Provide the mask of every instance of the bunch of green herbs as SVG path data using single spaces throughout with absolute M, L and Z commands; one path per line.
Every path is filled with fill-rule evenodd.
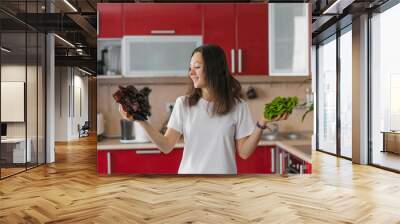
M 286 113 L 290 115 L 293 111 L 293 110 L 298 103 L 298 99 L 296 96 L 290 97 L 286 97 L 278 96 L 270 103 L 266 104 L 264 110 L 264 117 L 269 120 L 271 120 L 281 116 Z

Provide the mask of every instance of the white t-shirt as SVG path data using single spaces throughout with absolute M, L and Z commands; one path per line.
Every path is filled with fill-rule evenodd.
M 173 111 L 167 126 L 183 134 L 184 138 L 184 150 L 178 173 L 181 174 L 236 174 L 237 172 L 235 155 L 236 151 L 235 140 L 251 135 L 255 127 L 248 105 L 245 101 L 242 100 L 236 104 L 233 110 L 224 116 L 211 114 L 213 103 L 200 98 L 196 105 L 189 107 L 186 96 L 182 96 L 177 98 Z

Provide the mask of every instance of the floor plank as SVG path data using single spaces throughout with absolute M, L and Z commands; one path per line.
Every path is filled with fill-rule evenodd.
M 369 166 L 354 165 L 349 161 L 318 152 L 313 152 L 313 175 L 299 175 L 286 177 L 270 175 L 208 176 L 187 176 L 183 177 L 170 175 L 147 176 L 143 175 L 107 176 L 99 176 L 96 172 L 96 139 L 91 137 L 67 144 L 58 143 L 56 147 L 56 163 L 37 168 L 0 181 L 0 223 L 400 223 L 400 175 Z

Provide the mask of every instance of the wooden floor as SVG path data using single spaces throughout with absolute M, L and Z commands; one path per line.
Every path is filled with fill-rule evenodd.
M 1 170 L 1 178 L 2 178 L 18 173 L 26 170 L 25 166 L 24 168 L 0 168 Z
M 38 164 L 29 163 L 28 163 L 26 168 L 25 165 L 26 164 L 18 164 L 18 167 L 14 167 L 0 168 L 1 170 L 0 169 L 1 174 L 1 178 L 5 178 L 9 176 L 14 175 L 21 172 L 26 171 L 28 169 L 32 169 L 38 166 L 36 165 Z
M 269 175 L 213 176 L 98 176 L 96 172 L 96 143 L 92 137 L 82 141 L 69 144 L 58 144 L 56 152 L 57 163 L 40 167 L 0 181 L 0 223 L 172 223 L 374 223 L 400 223 L 400 175 L 368 166 L 352 165 L 350 161 L 341 159 L 318 152 L 313 153 L 313 175 L 284 177 Z

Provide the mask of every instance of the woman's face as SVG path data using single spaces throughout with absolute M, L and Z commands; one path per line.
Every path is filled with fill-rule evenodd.
M 204 63 L 202 55 L 200 52 L 195 52 L 197 53 L 194 53 L 191 59 L 190 64 L 189 71 L 189 75 L 192 80 L 194 84 L 194 88 L 205 88 L 207 84 L 206 80 L 206 76 L 204 70 Z

